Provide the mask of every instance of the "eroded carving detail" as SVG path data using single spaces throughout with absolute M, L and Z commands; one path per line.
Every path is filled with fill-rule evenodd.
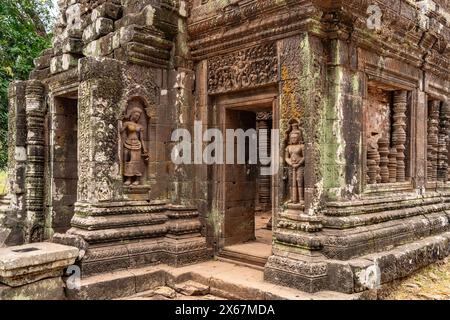
M 239 51 L 222 56 L 211 58 L 208 62 L 208 93 L 213 94 L 260 86 L 276 82 L 277 80 L 277 65 L 276 48 L 275 44 L 271 43 Z

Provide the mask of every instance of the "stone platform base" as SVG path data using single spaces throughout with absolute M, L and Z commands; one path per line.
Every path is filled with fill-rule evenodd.
M 201 225 L 197 209 L 183 206 L 170 205 L 162 201 L 126 201 L 97 204 L 77 204 L 76 213 L 72 220 L 72 227 L 66 234 L 54 234 L 52 241 L 58 243 L 78 247 L 82 253 L 77 262 L 81 268 L 82 277 L 113 271 L 148 266 L 158 264 L 166 264 L 177 267 L 205 261 L 213 257 L 212 248 L 208 248 L 206 238 L 201 236 Z
M 178 267 L 197 263 L 212 259 L 213 256 L 212 249 L 208 248 L 205 238 L 199 236 L 181 239 L 161 238 L 142 241 L 127 242 L 102 246 L 90 246 L 85 255 L 80 262 L 81 269 L 83 277 L 108 272 L 124 269 L 136 268 L 164 263 L 171 266 Z
M 311 293 L 326 290 L 336 291 L 349 294 L 358 293 L 376 288 L 391 281 L 408 276 L 419 269 L 444 258 L 450 254 L 450 231 L 437 236 L 432 236 L 382 252 L 370 254 L 357 258 L 345 261 L 326 259 L 316 256 L 305 256 L 300 253 L 281 251 L 277 249 L 277 245 L 274 246 L 274 254 L 269 258 L 265 268 L 264 277 L 266 281 L 294 288 Z

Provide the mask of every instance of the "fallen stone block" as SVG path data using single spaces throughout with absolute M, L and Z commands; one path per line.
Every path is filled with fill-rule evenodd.
M 180 293 L 187 296 L 203 296 L 209 294 L 209 286 L 203 285 L 199 283 L 190 280 L 185 282 L 178 284 L 175 285 L 175 290 Z

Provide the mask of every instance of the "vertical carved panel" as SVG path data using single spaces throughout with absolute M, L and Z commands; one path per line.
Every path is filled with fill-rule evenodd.
M 396 148 L 397 152 L 397 167 L 396 178 L 397 182 L 405 182 L 405 165 L 406 123 L 407 99 L 407 91 L 402 90 L 394 92 L 394 98 L 393 133 L 392 138 L 393 144 Z
M 439 101 L 431 101 L 429 104 L 428 122 L 427 143 L 427 171 L 428 181 L 436 181 L 437 179 L 438 158 L 439 140 L 439 105 Z
M 448 147 L 450 128 L 450 106 L 445 102 L 441 104 L 440 115 L 439 141 L 439 149 L 438 172 L 438 180 L 444 182 L 448 182 L 448 172 L 449 164 L 448 151 L 449 153 Z
M 27 242 L 37 242 L 42 241 L 45 220 L 43 211 L 44 207 L 44 119 L 45 105 L 44 86 L 38 81 L 28 81 L 26 89 L 26 110 L 27 128 L 28 132 L 27 137 L 27 154 L 28 156 L 26 170 L 26 210 L 27 215 L 26 238 Z
M 90 106 L 90 92 L 91 90 L 89 82 L 82 82 L 79 87 L 78 114 L 79 114 L 78 123 L 78 171 L 80 179 L 78 180 L 77 191 L 77 197 L 78 201 L 87 201 L 89 198 L 89 181 L 87 177 L 93 176 L 89 164 L 89 155 L 91 136 L 89 132 L 89 128 L 90 118 L 89 114 Z

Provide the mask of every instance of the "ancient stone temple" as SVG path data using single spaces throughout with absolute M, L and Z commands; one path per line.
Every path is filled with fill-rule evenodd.
M 9 85 L 9 195 L 3 199 L 0 217 L 0 241 L 7 245 L 47 241 L 76 247 L 81 251 L 76 261 L 84 278 L 111 271 L 162 265 L 180 267 L 218 258 L 263 271 L 266 282 L 311 293 L 325 291 L 354 294 L 407 275 L 450 254 L 450 165 L 450 6 L 446 0 L 325 0 L 58 0 L 61 12 L 52 46 L 37 59 L 30 80 Z M 246 157 L 240 161 L 205 163 L 205 154 L 212 139 L 206 129 L 218 129 L 224 136 L 216 142 L 239 144 L 238 138 L 224 133 L 229 129 L 270 133 L 257 141 L 258 154 L 272 154 L 271 163 L 249 161 L 250 135 L 244 141 Z M 181 156 L 192 161 L 173 161 L 180 139 L 174 132 L 189 132 L 192 136 Z M 262 174 L 271 168 L 276 167 L 274 174 Z M 220 160 L 215 152 L 209 155 Z

